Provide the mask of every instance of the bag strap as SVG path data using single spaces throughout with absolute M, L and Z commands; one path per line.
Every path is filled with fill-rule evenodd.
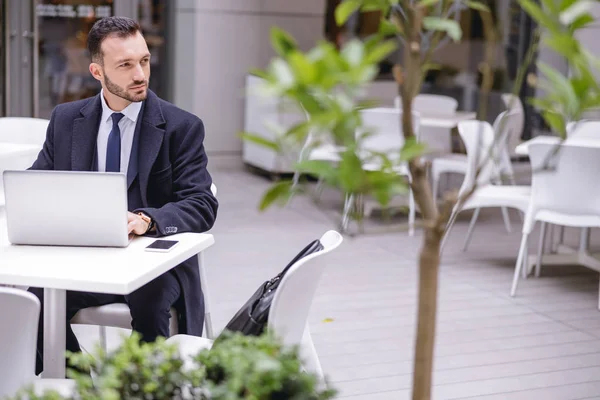
M 310 243 L 294 257 L 282 271 L 276 276 L 269 281 L 270 284 L 274 283 L 281 279 L 285 274 L 296 262 L 305 257 L 311 254 L 315 253 L 324 249 L 324 247 L 320 241 L 320 240 L 316 239 Z

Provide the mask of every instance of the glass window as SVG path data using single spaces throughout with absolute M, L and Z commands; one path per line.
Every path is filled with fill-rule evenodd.
M 114 15 L 114 0 L 96 0 L 78 1 L 73 6 L 72 1 L 38 0 L 36 14 L 38 19 L 39 39 L 39 114 L 40 118 L 49 118 L 52 110 L 58 104 L 94 96 L 100 91 L 101 86 L 89 73 L 90 58 L 87 49 L 87 37 L 89 31 L 98 18 Z M 151 61 L 151 71 L 150 88 L 162 98 L 169 99 L 167 80 L 168 79 L 166 45 L 168 13 L 167 0 L 125 0 L 137 5 L 138 19 L 152 56 Z

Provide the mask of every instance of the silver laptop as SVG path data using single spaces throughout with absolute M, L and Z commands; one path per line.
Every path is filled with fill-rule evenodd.
M 8 239 L 12 244 L 106 247 L 125 247 L 130 243 L 127 230 L 127 198 L 126 175 L 116 173 L 45 171 L 31 171 L 5 171 L 3 175 Z

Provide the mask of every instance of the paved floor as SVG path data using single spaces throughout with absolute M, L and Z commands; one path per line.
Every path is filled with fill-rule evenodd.
M 470 214 L 465 213 L 450 237 L 441 267 L 438 328 L 435 365 L 434 399 L 600 399 L 600 315 L 598 311 L 598 274 L 576 266 L 544 268 L 541 278 L 522 281 L 516 299 L 508 295 L 520 237 L 517 215 L 512 213 L 515 233 L 509 234 L 504 230 L 499 209 L 482 212 L 469 252 L 462 252 L 462 243 Z M 403 232 L 347 237 L 341 247 L 329 257 L 331 262 L 320 284 L 310 317 L 313 337 L 325 371 L 343 399 L 365 400 L 410 399 L 417 274 L 416 259 L 422 238 L 418 230 L 414 238 Z M 319 208 L 306 198 L 297 198 L 286 208 L 274 208 L 264 213 L 257 212 L 258 199 L 270 183 L 266 179 L 249 173 L 235 161 L 217 160 L 211 167 L 221 205 L 215 230 L 216 244 L 206 255 L 216 329 L 221 329 L 258 285 L 278 272 L 307 242 L 336 227 L 331 219 L 340 196 L 328 189 Z M 96 336 L 96 328 L 77 327 L 83 343 L 89 347 Z M 577 243 L 577 231 L 567 230 L 567 243 Z M 379 228 L 382 224 L 376 220 L 366 225 L 368 230 Z M 110 342 L 115 346 L 119 333 L 111 330 Z M 592 238 L 592 243 L 599 247 L 600 241 Z

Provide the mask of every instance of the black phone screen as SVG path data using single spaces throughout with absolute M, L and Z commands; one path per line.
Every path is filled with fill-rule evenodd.
M 178 243 L 178 241 L 170 240 L 157 240 L 147 246 L 147 248 L 152 249 L 168 250 L 176 244 Z

